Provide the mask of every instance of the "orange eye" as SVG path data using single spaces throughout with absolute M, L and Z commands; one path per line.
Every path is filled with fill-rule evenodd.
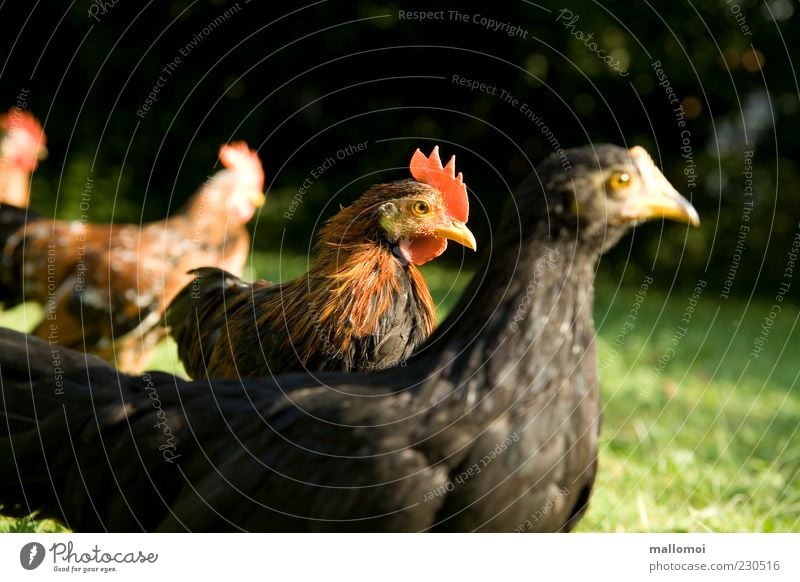
M 608 181 L 608 186 L 613 190 L 621 190 L 630 186 L 631 182 L 631 177 L 628 173 L 624 172 L 614 172 L 611 176 Z
M 429 213 L 430 208 L 427 202 L 421 200 L 414 202 L 413 210 L 415 214 L 420 215 L 424 215 Z

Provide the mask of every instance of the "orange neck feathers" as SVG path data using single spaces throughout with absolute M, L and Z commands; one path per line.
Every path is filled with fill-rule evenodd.
M 321 229 L 317 256 L 308 273 L 286 284 L 269 301 L 270 305 L 263 311 L 262 319 L 277 317 L 281 322 L 281 327 L 291 331 L 290 343 L 303 363 L 320 353 L 330 357 L 347 353 L 357 341 L 379 334 L 392 326 L 383 319 L 392 317 L 392 308 L 399 293 L 412 295 L 417 319 L 426 336 L 433 332 L 435 321 L 435 306 L 419 268 L 397 257 L 385 242 L 381 241 L 376 223 L 363 213 L 369 212 L 368 196 L 341 211 Z

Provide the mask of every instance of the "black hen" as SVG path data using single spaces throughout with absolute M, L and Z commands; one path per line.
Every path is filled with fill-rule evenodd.
M 452 531 L 569 530 L 584 511 L 595 475 L 600 410 L 592 317 L 592 282 L 596 260 L 636 221 L 663 216 L 697 224 L 697 213 L 666 181 L 644 150 L 602 146 L 567 151 L 572 170 L 565 173 L 557 159 L 546 160 L 506 208 L 490 253 L 456 309 L 408 366 L 366 375 L 349 373 L 295 374 L 260 380 L 185 382 L 168 375 L 121 376 L 101 361 L 65 350 L 52 352 L 46 343 L 12 332 L 0 333 L 0 369 L 9 435 L 0 440 L 0 500 L 5 512 L 58 518 L 75 530 Z

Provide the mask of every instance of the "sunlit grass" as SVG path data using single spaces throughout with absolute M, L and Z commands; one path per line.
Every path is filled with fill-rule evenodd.
M 16 519 L 0 516 L 0 533 L 28 533 L 32 532 L 39 533 L 51 533 L 70 532 L 57 522 L 50 520 L 37 520 L 29 518 Z
M 604 411 L 598 480 L 589 510 L 579 529 L 583 531 L 800 531 L 800 393 L 798 389 L 798 354 L 797 309 L 786 310 L 770 331 L 767 349 L 757 358 L 751 358 L 752 347 L 770 303 L 728 300 L 718 305 L 709 289 L 663 371 L 655 373 L 684 317 L 689 295 L 679 293 L 670 297 L 650 292 L 623 347 L 613 345 L 630 309 L 635 289 L 624 290 L 612 305 L 602 287 L 598 293 L 597 322 L 608 316 L 598 333 Z
M 633 324 L 618 347 L 614 343 L 628 318 L 637 288 L 617 288 L 602 282 L 598 285 L 596 315 L 604 408 L 599 471 L 589 510 L 579 527 L 579 531 L 800 531 L 800 396 L 797 385 L 799 340 L 796 330 L 797 309 L 787 306 L 770 331 L 767 347 L 758 359 L 749 356 L 770 304 L 730 299 L 718 305 L 711 288 L 707 289 L 673 355 L 658 374 L 659 360 L 667 351 L 688 305 L 688 293 L 678 293 L 668 297 L 650 289 Z M 452 307 L 470 274 L 435 262 L 423 268 L 441 317 Z M 300 275 L 308 268 L 305 256 L 258 254 L 248 274 L 275 281 Z M 0 325 L 31 329 L 42 312 L 37 307 L 0 314 Z M 59 531 L 55 522 L 0 518 L 0 531 Z M 181 372 L 173 344 L 164 342 L 151 363 L 152 368 Z

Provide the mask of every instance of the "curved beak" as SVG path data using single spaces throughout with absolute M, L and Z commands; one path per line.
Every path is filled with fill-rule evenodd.
M 261 192 L 255 191 L 250 193 L 249 198 L 255 207 L 258 208 L 264 205 L 266 200 L 266 195 Z
M 622 208 L 621 219 L 628 221 L 641 221 L 651 219 L 665 218 L 689 224 L 696 227 L 700 225 L 700 219 L 696 210 L 690 202 L 680 195 L 656 166 L 645 149 L 637 146 L 630 150 L 631 158 L 636 165 L 643 180 L 642 191 L 630 197 Z
M 652 219 L 664 218 L 689 224 L 696 227 L 700 225 L 700 218 L 695 208 L 682 196 L 673 189 L 653 192 L 638 196 L 631 197 L 624 207 L 622 218 L 626 221 L 641 221 Z
M 477 249 L 477 245 L 476 240 L 473 234 L 468 228 L 465 223 L 452 219 L 449 225 L 438 227 L 434 229 L 434 233 L 437 237 L 451 240 L 464 246 L 474 251 Z

